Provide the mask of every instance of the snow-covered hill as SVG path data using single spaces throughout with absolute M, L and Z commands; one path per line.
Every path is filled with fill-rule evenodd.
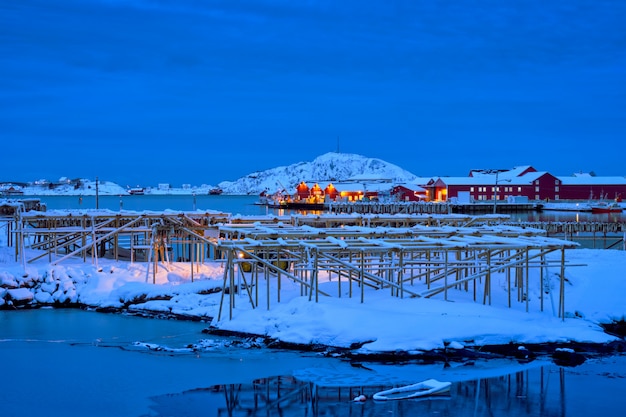
M 331 152 L 318 157 L 311 162 L 303 162 L 252 173 L 233 182 L 225 181 L 218 184 L 225 194 L 257 194 L 265 190 L 271 193 L 281 189 L 292 190 L 301 182 L 332 180 L 333 181 L 343 181 L 357 176 L 364 177 L 369 175 L 373 178 L 383 178 L 390 179 L 394 182 L 408 182 L 416 178 L 415 175 L 397 166 L 375 158 L 369 158 L 355 154 L 337 153 Z
M 410 182 L 415 179 L 415 175 L 397 166 L 376 158 L 368 158 L 357 154 L 337 153 L 331 152 L 318 157 L 311 162 L 303 162 L 252 173 L 234 181 L 225 181 L 218 184 L 224 194 L 239 195 L 259 194 L 263 191 L 273 192 L 283 189 L 291 191 L 301 182 L 320 181 L 342 181 L 353 178 L 358 177 L 364 180 L 385 178 L 398 183 Z M 62 179 L 55 183 L 42 180 L 33 183 L 11 186 L 22 191 L 24 195 L 96 195 L 96 182 L 88 179 L 78 179 L 72 180 Z M 165 188 L 149 186 L 145 187 L 145 194 L 205 194 L 215 187 L 204 184 L 198 187 L 189 185 L 182 188 Z M 128 189 L 110 181 L 98 180 L 98 194 L 103 195 L 124 195 L 128 193 Z
M 75 180 L 69 180 L 56 183 L 32 183 L 21 188 L 25 195 L 96 195 L 96 181 L 85 179 L 77 179 Z M 123 187 L 113 182 L 108 181 L 98 180 L 97 189 L 99 195 L 122 195 L 127 194 L 127 190 Z

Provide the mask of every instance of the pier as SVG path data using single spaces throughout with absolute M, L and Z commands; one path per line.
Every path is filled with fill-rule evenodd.
M 504 221 L 503 224 L 517 225 L 537 229 L 544 230 L 547 236 L 558 237 L 568 240 L 585 243 L 590 247 L 594 249 L 617 249 L 626 250 L 626 223 L 618 222 L 527 222 L 521 223 Z
M 451 213 L 466 214 L 511 213 L 541 210 L 542 205 L 533 203 L 510 203 L 503 201 L 496 204 L 492 202 L 475 202 L 466 204 L 445 202 L 418 202 L 360 201 L 354 202 L 338 201 L 319 203 L 286 203 L 275 208 L 291 211 L 309 212 L 323 212 L 343 214 L 447 214 Z
M 352 213 L 361 214 L 445 214 L 450 213 L 448 203 L 418 202 L 385 202 L 363 201 L 361 202 L 333 202 L 324 204 L 327 212 L 334 213 L 341 213 L 348 214 Z
M 454 213 L 476 214 L 483 213 L 512 213 L 534 211 L 539 211 L 543 208 L 541 204 L 527 203 L 516 203 L 498 202 L 495 206 L 493 202 L 483 203 L 477 203 L 475 202 L 466 204 L 454 203 L 449 203 L 449 212 Z

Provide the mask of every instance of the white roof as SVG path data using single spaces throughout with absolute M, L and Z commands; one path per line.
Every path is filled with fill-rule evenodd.
M 434 181 L 438 178 L 436 177 L 418 177 L 406 183 L 407 184 L 412 184 L 417 185 L 419 186 L 428 184 L 432 179 Z
M 388 192 L 393 188 L 394 184 L 390 183 L 351 183 L 349 182 L 345 183 L 334 183 L 333 185 L 340 191 L 351 191 L 356 192 L 356 191 L 379 192 Z
M 328 185 L 332 184 L 338 191 L 356 192 L 360 191 L 377 192 L 388 192 L 393 188 L 394 184 L 391 182 L 365 182 L 367 181 L 357 182 L 348 181 L 346 182 L 324 181 L 318 181 L 320 182 L 308 183 L 307 184 L 311 189 L 314 184 L 318 184 L 321 189 L 325 189 Z
M 523 166 L 518 166 L 508 170 L 498 171 L 498 178 L 508 178 L 519 177 L 525 171 L 533 167 L 529 165 Z M 495 177 L 495 172 L 489 173 L 490 170 L 472 170 L 472 177 Z
M 418 184 L 419 183 L 411 182 L 409 183 L 403 183 L 395 184 L 395 186 L 402 186 L 408 189 L 418 192 L 426 192 L 426 189 L 416 184 Z
M 495 185 L 495 181 L 496 179 L 495 174 L 483 174 L 473 177 L 439 177 L 446 185 L 460 185 L 483 186 L 481 185 L 491 186 Z M 548 173 L 544 171 L 542 172 L 530 172 L 522 176 L 502 175 L 503 174 L 508 174 L 508 172 L 498 174 L 498 185 L 502 186 L 503 184 L 518 185 L 529 185 L 538 178 Z
M 626 177 L 612 176 L 596 177 L 588 175 L 580 176 L 575 176 L 557 177 L 561 181 L 563 185 L 622 185 L 626 184 Z

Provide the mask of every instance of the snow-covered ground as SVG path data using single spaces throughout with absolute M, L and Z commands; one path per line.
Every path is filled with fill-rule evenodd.
M 229 320 L 229 297 L 225 296 L 221 320 L 217 321 L 222 295 L 221 289 L 224 273 L 223 264 L 216 262 L 195 265 L 193 283 L 189 263 L 161 263 L 156 276 L 156 284 L 152 284 L 152 272 L 146 272 L 146 263 L 133 263 L 102 259 L 97 261 L 67 260 L 56 266 L 51 266 L 45 258 L 24 266 L 14 260 L 13 249 L 0 242 L 0 304 L 69 302 L 104 308 L 117 308 L 213 319 L 211 325 L 221 329 L 262 335 L 286 342 L 344 347 L 362 345 L 358 351 L 364 354 L 396 351 L 417 352 L 450 346 L 454 348 L 508 343 L 579 342 L 605 343 L 616 339 L 603 331 L 600 324 L 623 320 L 626 312 L 623 296 L 626 292 L 626 251 L 616 250 L 573 249 L 566 252 L 568 262 L 575 266 L 566 268 L 565 301 L 566 320 L 557 317 L 558 279 L 554 270 L 550 275 L 550 291 L 544 293 L 544 311 L 540 310 L 540 289 L 537 277 L 531 277 L 528 313 L 525 303 L 514 302 L 510 309 L 507 305 L 507 285 L 505 276 L 494 277 L 492 305 L 473 302 L 471 293 L 450 290 L 447 302 L 440 295 L 431 299 L 391 297 L 388 291 L 366 289 L 363 304 L 359 297 L 349 298 L 344 285 L 341 299 L 337 295 L 337 277 L 320 283 L 320 289 L 335 295 L 331 297 L 322 297 L 316 302 L 301 294 L 299 285 L 283 278 L 279 303 L 276 299 L 276 290 L 272 290 L 269 310 L 265 298 L 264 279 L 260 279 L 260 299 L 258 308 L 253 309 L 245 291 L 234 296 L 233 318 Z

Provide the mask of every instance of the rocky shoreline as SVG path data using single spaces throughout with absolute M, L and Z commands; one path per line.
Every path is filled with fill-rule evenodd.
M 208 325 L 202 334 L 234 338 L 238 340 L 238 346 L 245 345 L 255 348 L 281 349 L 311 353 L 348 360 L 355 364 L 362 362 L 399 363 L 437 363 L 466 362 L 479 359 L 483 360 L 508 358 L 522 362 L 530 362 L 538 358 L 551 358 L 555 364 L 562 366 L 577 366 L 591 358 L 625 354 L 626 350 L 626 320 L 603 325 L 605 332 L 621 339 L 607 343 L 553 342 L 534 344 L 523 344 L 513 343 L 497 345 L 466 346 L 462 348 L 446 346 L 442 349 L 436 349 L 428 351 L 401 351 L 369 353 L 358 352 L 360 348 L 368 342 L 364 342 L 347 347 L 340 347 L 317 344 L 301 344 L 281 341 L 262 335 L 219 329 Z M 45 307 L 60 308 L 72 308 L 108 314 L 124 314 L 152 319 L 210 322 L 212 318 L 144 310 L 131 310 L 127 308 L 104 308 L 88 306 L 78 303 L 66 303 L 6 305 L 0 306 L 0 310 L 36 309 Z
M 605 344 L 572 342 L 560 343 L 522 344 L 511 343 L 503 345 L 487 345 L 459 348 L 446 347 L 427 351 L 413 352 L 401 351 L 360 354 L 357 350 L 366 343 L 354 345 L 347 348 L 319 345 L 290 343 L 268 338 L 264 336 L 207 328 L 204 334 L 253 339 L 263 338 L 265 347 L 306 352 L 315 352 L 328 356 L 343 358 L 355 362 L 365 361 L 370 362 L 399 363 L 407 363 L 464 362 L 479 359 L 499 359 L 506 358 L 513 359 L 523 362 L 528 362 L 541 357 L 551 357 L 556 364 L 562 366 L 576 366 L 582 364 L 589 358 L 616 355 L 626 353 L 626 340 L 623 339 Z

